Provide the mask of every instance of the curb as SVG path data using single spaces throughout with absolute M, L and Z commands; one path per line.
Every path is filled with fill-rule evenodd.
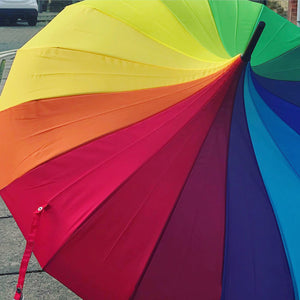
M 11 49 L 13 50 L 9 50 L 0 52 L 0 60 L 10 56 L 13 56 L 17 53 L 15 52 L 19 49 Z
M 16 51 L 19 49 L 11 49 L 13 50 L 9 50 L 0 52 L 0 62 L 1 66 L 0 86 L 0 97 L 5 84 L 7 78 L 11 67 L 16 54 Z
M 38 13 L 38 17 L 37 22 L 50 22 L 53 18 L 57 16 L 58 13 L 49 13 L 45 12 L 47 13 Z

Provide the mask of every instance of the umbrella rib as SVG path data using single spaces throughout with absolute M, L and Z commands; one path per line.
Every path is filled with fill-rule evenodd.
M 160 179 L 159 181 L 158 179 L 155 185 L 148 194 L 140 205 L 135 214 L 130 219 L 118 237 L 114 244 L 109 251 L 109 253 L 105 256 L 103 261 L 105 262 L 111 254 L 114 249 L 116 248 L 120 241 L 122 237 L 128 230 L 130 226 L 134 221 L 138 215 L 139 213 L 146 204 L 149 199 L 151 195 L 155 190 L 160 183 Z M 164 172 L 160 173 L 160 176 L 156 178 L 159 179 L 163 177 L 171 166 L 169 165 Z M 156 154 L 164 148 L 168 144 L 166 144 L 157 152 L 156 153 Z M 187 142 L 186 140 L 185 142 L 181 148 L 185 148 L 183 147 Z M 181 130 L 187 126 L 187 124 L 184 124 L 186 125 L 179 130 Z M 177 135 L 179 131 L 172 137 L 173 138 Z M 176 160 L 176 158 L 174 158 L 173 157 L 172 162 Z M 150 160 L 154 157 L 152 156 L 149 160 Z
M 262 117 L 260 110 L 257 108 L 257 104 L 256 103 L 252 98 L 253 97 L 251 94 L 251 100 L 261 121 L 265 129 L 268 133 L 274 144 L 285 160 L 288 165 L 289 165 L 291 169 L 300 180 L 300 175 L 298 170 L 296 169 L 295 168 L 286 155 L 282 150 L 278 143 L 274 138 L 267 125 L 266 124 L 265 120 Z M 296 135 L 300 137 L 299 133 L 298 133 L 292 129 L 291 129 L 295 134 Z M 250 75 L 248 79 L 249 81 L 250 79 Z M 290 128 L 287 124 L 285 125 Z M 275 112 L 274 114 L 276 115 Z
M 167 44 L 160 40 L 152 36 L 144 31 L 140 31 L 137 27 L 123 19 L 120 18 L 112 15 L 99 9 L 94 8 L 94 9 L 103 14 L 121 22 L 126 25 L 129 26 L 136 31 L 150 39 L 172 50 L 185 56 L 189 57 L 198 61 L 213 62 L 215 61 L 204 60 L 194 56 L 182 51 L 179 49 Z M 188 34 L 194 39 L 198 42 L 198 40 L 183 26 L 182 25 L 174 15 L 173 13 L 172 13 L 175 18 L 176 18 L 177 22 L 181 24 L 181 25 Z M 206 48 L 201 44 L 202 47 L 208 51 L 208 49 Z M 124 3 L 132 8 L 128 3 L 124 2 Z M 170 10 L 166 5 L 166 7 L 170 12 Z M 163 26 L 161 30 L 164 30 Z
M 103 201 L 99 204 L 98 204 L 94 210 L 88 214 L 84 221 L 80 224 L 78 226 L 72 233 L 69 237 L 64 240 L 59 248 L 57 249 L 53 255 L 45 265 L 43 269 L 47 268 L 47 267 L 57 254 L 64 246 L 67 242 L 75 233 L 76 231 L 77 233 L 87 221 L 87 220 L 91 218 L 91 217 L 97 209 L 106 203 L 106 201 Z M 119 186 L 108 195 L 104 198 L 106 199 L 113 194 L 123 185 L 137 172 L 139 168 L 135 170 L 134 171 L 134 172 L 130 174 L 130 176 L 125 179 Z M 72 185 L 76 184 L 77 180 L 70 185 L 58 194 L 53 197 L 53 198 L 49 200 L 48 204 L 51 206 L 54 199 L 56 198 Z M 221 90 L 227 81 L 228 80 L 224 80 L 221 86 L 220 89 Z M 170 138 L 160 149 L 170 142 Z M 100 166 L 96 166 L 98 167 L 94 168 L 87 173 L 89 173 L 93 171 Z M 83 175 L 79 180 L 88 175 L 88 174 Z M 153 156 L 153 155 L 146 160 L 149 161 Z M 213 95 L 215 96 L 217 92 L 216 91 Z
M 177 91 L 173 93 L 168 93 L 160 96 L 154 97 L 148 100 L 143 101 L 139 101 L 126 106 L 122 106 L 117 108 L 105 111 L 95 114 L 91 114 L 83 118 L 80 118 L 74 121 L 70 121 L 66 123 L 60 125 L 54 126 L 45 130 L 37 132 L 26 137 L 25 140 L 28 137 L 32 137 L 51 131 L 61 127 L 67 126 L 71 124 L 75 123 L 88 119 L 92 118 L 96 118 L 100 116 L 120 110 L 133 107 L 151 102 L 157 101 L 166 96 L 170 96 L 179 92 Z M 195 84 L 189 87 L 179 90 L 182 91 L 186 91 L 197 86 L 200 83 L 195 83 Z M 225 71 L 219 75 L 216 79 L 217 80 L 224 75 Z M 47 99 L 42 99 L 38 101 L 47 101 Z M 185 100 L 184 99 L 174 104 L 175 105 L 180 102 Z M 204 88 L 208 87 L 207 86 L 207 85 L 203 87 Z M 166 109 L 170 108 L 171 107 L 167 107 Z
M 47 268 L 47 267 L 55 257 L 58 253 L 64 246 L 74 235 L 80 231 L 86 222 L 95 214 L 96 210 L 97 210 L 104 205 L 105 205 L 107 199 L 117 192 L 130 178 L 132 178 L 142 166 L 140 166 L 140 167 L 136 169 L 124 180 L 118 185 L 116 189 L 113 190 L 110 194 L 106 196 L 104 201 L 103 201 L 94 208 L 94 210 L 89 213 L 82 223 L 78 225 L 78 226 L 72 233 L 69 237 L 67 237 L 60 247 L 57 250 L 45 265 L 43 269 Z M 183 128 L 188 125 L 188 123 L 192 121 L 190 119 L 186 124 L 175 133 L 158 151 L 160 151 L 170 143 L 174 136 L 178 134 L 179 131 Z M 149 162 L 153 157 L 153 155 L 152 155 L 143 163 L 145 163 Z M 47 203 L 51 206 L 52 205 L 50 201 L 52 201 L 54 198 Z M 96 168 L 92 169 L 89 173 L 96 169 Z M 197 113 L 196 112 L 192 119 L 194 118 Z M 85 174 L 86 177 L 89 174 Z M 75 181 L 72 185 L 76 183 Z M 102 165 L 98 166 L 97 167 L 102 167 L 100 166 Z M 65 188 L 63 192 L 66 190 Z M 69 188 L 70 186 L 66 187 Z M 57 197 L 56 195 L 55 198 Z
M 80 49 L 68 48 L 52 45 L 54 46 L 42 47 L 25 48 L 21 48 L 17 51 L 17 55 L 21 52 L 29 52 L 34 49 L 48 50 L 49 49 L 59 49 L 67 51 L 79 52 L 94 55 L 110 58 L 116 60 L 118 60 L 129 63 L 143 65 L 152 67 L 160 69 L 174 70 L 195 71 L 203 70 L 203 68 L 198 68 L 194 69 L 190 68 L 179 68 L 164 66 L 151 64 L 149 63 L 145 63 L 115 56 L 103 53 L 91 52 L 86 50 Z M 220 62 L 199 60 L 198 61 L 202 63 L 206 66 L 207 66 L 206 69 L 212 69 L 217 67 L 226 66 L 230 61 L 234 59 L 235 58 L 228 58 Z M 209 67 L 211 65 L 214 67 Z

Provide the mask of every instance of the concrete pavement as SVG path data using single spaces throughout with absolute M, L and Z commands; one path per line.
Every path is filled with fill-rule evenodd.
M 19 267 L 25 247 L 25 240 L 9 211 L 0 196 L 0 300 L 13 299 L 16 283 L 17 285 Z M 78 300 L 81 298 L 78 297 L 64 286 L 42 270 L 34 256 L 32 256 L 29 264 L 24 287 L 24 295 L 26 300 Z

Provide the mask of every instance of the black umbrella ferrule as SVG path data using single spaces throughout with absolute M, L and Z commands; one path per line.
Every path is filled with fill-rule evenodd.
M 258 41 L 265 27 L 265 22 L 261 21 L 260 21 L 255 30 L 254 34 L 253 34 L 249 43 L 245 51 L 241 56 L 241 59 L 245 62 L 249 62 L 251 58 L 251 56 Z

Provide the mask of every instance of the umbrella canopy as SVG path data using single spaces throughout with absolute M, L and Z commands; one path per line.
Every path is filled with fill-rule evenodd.
M 87 0 L 67 7 L 47 26 L 18 51 L 0 100 L 0 192 L 28 243 L 21 268 L 16 300 L 21 294 L 26 267 L 32 249 L 42 268 L 84 299 L 165 299 L 282 300 L 299 299 L 300 275 L 300 162 L 299 158 L 300 144 L 300 29 L 261 5 L 247 1 L 189 0 Z M 242 62 L 241 57 L 257 25 L 262 20 L 266 25 L 249 63 Z

